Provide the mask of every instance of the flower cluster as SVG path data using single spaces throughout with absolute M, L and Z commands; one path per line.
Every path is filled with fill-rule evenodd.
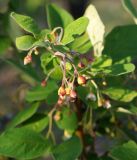
M 87 67 L 87 63 L 91 68 L 91 65 L 93 61 L 93 59 L 88 57 L 85 58 L 86 63 L 85 63 L 79 59 L 81 59 L 80 55 L 78 55 L 79 61 L 77 64 L 74 63 L 73 58 L 77 53 L 74 51 L 73 52 L 73 57 L 72 55 L 72 51 L 70 51 L 70 53 L 61 52 L 59 51 L 55 51 L 52 45 L 51 44 L 55 45 L 53 46 L 63 45 L 59 42 L 61 41 L 62 33 L 63 32 L 61 27 L 56 27 L 58 28 L 53 29 L 53 31 L 46 36 L 45 41 L 48 45 L 47 46 L 47 50 L 55 57 L 59 59 L 60 63 L 60 67 L 62 71 L 62 81 L 61 85 L 58 90 L 58 98 L 57 105 L 61 106 L 63 104 L 67 104 L 70 102 L 75 102 L 75 101 L 77 97 L 76 86 L 80 85 L 85 86 L 90 77 L 82 73 L 81 71 L 86 69 Z M 37 48 L 38 47 L 31 48 L 27 55 L 24 59 L 24 65 L 26 65 L 32 62 L 32 53 L 33 53 L 38 56 L 39 52 Z M 111 106 L 110 102 L 109 101 L 99 97 L 99 93 L 97 96 L 98 104 L 98 106 L 103 106 L 106 108 L 110 108 Z M 50 75 L 54 70 L 54 67 L 47 75 L 45 79 L 41 82 L 41 85 L 42 87 L 46 87 L 48 79 L 49 79 Z M 73 68 L 73 72 L 70 77 L 67 76 L 67 72 L 66 65 L 68 62 Z M 90 93 L 87 95 L 87 99 L 89 99 L 93 101 L 96 101 L 96 97 L 94 93 Z M 60 34 L 56 32 L 58 31 L 56 30 L 60 30 Z M 107 84 L 102 84 L 105 85 Z

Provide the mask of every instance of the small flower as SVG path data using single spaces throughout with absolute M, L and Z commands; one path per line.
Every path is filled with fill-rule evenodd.
M 24 65 L 26 65 L 32 62 L 32 56 L 31 55 L 27 55 L 24 59 Z
M 68 139 L 72 137 L 72 133 L 71 135 L 67 130 L 64 130 L 64 138 Z
M 37 55 L 39 54 L 38 49 L 36 47 L 34 50 L 34 54 Z
M 61 112 L 60 111 L 56 112 L 56 114 L 54 115 L 54 119 L 55 121 L 59 121 L 61 118 Z
M 96 97 L 95 94 L 91 93 L 89 93 L 86 98 L 87 100 L 96 101 Z
M 78 76 L 77 81 L 79 85 L 87 84 L 86 83 L 86 78 L 83 76 Z
M 103 86 L 107 86 L 107 82 L 105 81 L 103 81 L 102 84 Z
M 45 81 L 44 79 L 41 83 L 41 86 L 44 87 L 47 85 L 46 79 Z
M 98 101 L 98 107 L 102 107 L 104 103 L 104 99 L 103 98 L 99 98 Z
M 68 86 L 66 89 L 65 87 L 66 95 L 70 95 L 71 90 Z
M 58 95 L 61 96 L 65 96 L 66 95 L 66 91 L 64 87 L 62 86 L 61 86 L 58 91 Z
M 74 99 L 77 97 L 77 93 L 73 90 L 71 90 L 70 93 L 70 97 Z
M 79 62 L 78 65 L 78 67 L 82 69 L 83 68 L 86 66 L 81 62 Z
M 58 105 L 62 105 L 63 103 L 63 99 L 59 98 L 57 102 Z
M 103 107 L 107 109 L 111 108 L 111 104 L 109 100 L 104 100 Z

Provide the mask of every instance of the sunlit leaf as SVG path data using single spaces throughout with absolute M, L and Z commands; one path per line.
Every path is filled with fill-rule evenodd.
M 103 48 L 104 48 L 103 43 L 104 39 L 105 27 L 99 16 L 99 15 L 94 5 L 90 4 L 87 8 L 85 12 L 85 16 L 89 19 L 89 23 L 87 28 L 87 32 L 88 34 L 94 49 L 94 55 L 97 56 L 101 56 Z
M 83 33 L 85 32 L 87 27 L 88 23 L 89 22 L 87 17 L 81 17 L 71 23 L 66 27 L 64 32 L 64 36 L 62 40 L 62 43 L 66 45 L 67 44 L 71 43 L 74 39 L 78 37 Z
M 16 45 L 18 49 L 23 50 L 28 50 L 32 48 L 36 40 L 35 38 L 29 35 L 24 35 L 26 36 L 23 36 L 16 38 Z
M 12 12 L 11 15 L 11 16 L 21 28 L 28 32 L 34 34 L 32 35 L 37 36 L 40 32 L 40 31 L 36 23 L 31 17 L 15 13 L 16 12 Z
M 107 95 L 111 98 L 115 100 L 117 100 L 123 102 L 128 102 L 132 101 L 136 96 L 137 98 L 137 91 L 132 90 L 125 88 L 115 87 L 112 87 L 108 88 L 104 90 L 103 89 L 103 93 Z

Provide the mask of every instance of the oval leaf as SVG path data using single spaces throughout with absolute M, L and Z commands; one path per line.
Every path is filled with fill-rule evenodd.
M 79 138 L 75 136 L 70 139 L 57 146 L 53 149 L 53 155 L 55 159 L 56 160 L 73 160 L 77 159 L 80 154 L 81 154 L 82 150 L 82 144 Z
M 35 87 L 31 90 L 27 92 L 26 96 L 26 100 L 30 102 L 43 100 L 47 100 L 46 99 L 48 96 L 49 95 L 58 88 L 57 84 L 53 81 L 48 81 L 47 86 L 45 87 L 39 86 Z
M 33 115 L 35 114 L 39 106 L 39 103 L 35 103 L 30 107 L 26 108 L 22 111 L 18 113 L 16 117 L 9 123 L 8 128 L 11 128 L 16 126 L 28 119 Z
M 95 56 L 101 56 L 103 48 L 104 48 L 103 43 L 104 39 L 105 27 L 99 16 L 97 11 L 95 7 L 93 7 L 95 6 L 90 4 L 87 8 L 85 12 L 85 16 L 89 19 L 89 23 L 87 28 L 87 32 L 88 34 L 92 44 L 94 48 L 94 52 Z
M 79 36 L 86 31 L 86 30 L 88 23 L 89 22 L 87 17 L 80 17 L 80 18 L 76 20 L 71 23 L 65 28 L 64 35 L 62 42 L 62 43 L 66 45 L 67 44 L 68 44 L 74 40 L 75 38 Z
M 40 31 L 36 23 L 31 17 L 22 15 L 20 14 L 18 14 L 14 12 L 13 13 L 12 11 L 11 16 L 21 28 L 28 32 L 33 34 L 35 36 L 40 33 Z
M 33 159 L 41 156 L 47 153 L 48 155 L 51 148 L 51 145 L 49 140 L 47 140 L 41 135 L 31 130 L 26 129 L 22 128 L 15 128 L 17 129 L 12 129 L 6 132 L 0 136 L 0 155 L 4 156 L 11 157 L 18 159 L 25 159 L 25 160 L 29 159 Z
M 39 113 L 34 114 L 31 118 L 30 118 L 22 124 L 24 128 L 31 129 L 37 132 L 40 132 L 44 130 L 48 125 L 49 121 L 49 117 L 45 114 Z
M 110 156 L 115 160 L 136 160 L 137 158 L 137 144 L 133 141 L 128 141 L 130 142 L 125 143 L 122 145 L 115 148 L 111 150 Z
M 107 68 L 107 67 L 103 69 L 105 70 L 102 72 L 111 76 L 118 76 L 132 72 L 135 70 L 135 65 L 131 63 L 127 63 L 129 64 L 115 64 Z
M 137 46 L 136 48 L 137 40 L 137 25 L 128 25 L 126 26 L 122 26 L 116 27 L 106 36 L 105 41 L 105 46 L 103 52 L 103 54 L 107 54 L 107 55 L 112 57 L 113 61 L 114 62 L 129 58 L 127 57 L 130 57 L 131 60 L 137 57 Z
M 78 126 L 78 121 L 76 113 L 72 111 L 68 108 L 64 107 L 61 112 L 61 119 L 57 121 L 56 120 L 56 125 L 57 123 L 58 127 L 64 130 L 68 130 L 73 132 Z
M 102 91 L 102 92 L 111 98 L 115 100 L 117 100 L 123 102 L 128 102 L 132 101 L 136 96 L 137 98 L 137 92 L 132 90 L 118 87 L 111 87 L 109 88 L 108 88 Z
M 16 45 L 18 49 L 23 50 L 28 50 L 32 48 L 36 40 L 35 39 L 35 38 L 29 35 L 24 35 L 26 36 L 23 36 L 16 38 Z

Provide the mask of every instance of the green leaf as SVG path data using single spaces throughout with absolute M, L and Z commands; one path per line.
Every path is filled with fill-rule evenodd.
M 107 54 L 108 56 L 112 57 L 112 58 L 114 62 L 122 60 L 128 58 L 133 59 L 137 57 L 137 46 L 136 48 L 137 40 L 137 25 L 128 25 L 126 26 L 122 26 L 114 28 L 107 36 L 105 39 L 105 46 L 103 52 L 103 54 Z
M 62 78 L 62 71 L 58 62 L 57 59 L 53 59 L 53 66 L 52 70 L 54 67 L 54 71 L 51 73 L 50 77 L 56 80 L 61 80 Z
M 79 157 L 82 151 L 82 144 L 79 138 L 75 136 L 70 139 L 55 147 L 53 151 L 53 155 L 55 160 L 74 160 L 78 158 L 78 155 Z
M 35 38 L 29 35 L 24 35 L 26 36 L 23 36 L 16 38 L 16 45 L 18 49 L 23 50 L 28 50 L 32 48 L 36 40 Z
M 50 35 L 50 30 L 48 29 L 45 29 L 41 30 L 41 31 L 39 35 L 39 39 L 45 40 L 45 38 L 46 38 L 49 33 Z
M 135 65 L 131 63 L 127 63 L 129 64 L 115 64 L 109 67 L 104 68 L 103 73 L 106 74 L 107 74 L 111 76 L 117 76 L 129 73 L 134 71 L 135 69 Z
M 12 11 L 11 16 L 21 28 L 30 33 L 31 33 L 36 37 L 40 32 L 40 31 L 36 23 L 31 17 L 22 15 L 20 14 L 18 14 L 14 12 L 13 13 Z
M 49 121 L 49 117 L 45 114 L 39 113 L 37 113 L 35 114 L 21 125 L 23 125 L 23 128 L 31 129 L 37 132 L 40 132 L 44 130 L 48 125 Z
M 125 88 L 115 87 L 111 87 L 109 88 L 108 88 L 102 91 L 102 93 L 106 94 L 106 95 L 115 100 L 117 100 L 123 102 L 128 102 L 132 101 L 136 96 L 137 98 L 137 91 L 132 90 Z
M 35 103 L 30 107 L 26 108 L 22 111 L 18 113 L 16 117 L 8 124 L 8 128 L 6 129 L 12 128 L 20 124 L 28 119 L 33 116 L 36 112 L 39 106 L 39 103 Z
M 111 157 L 115 160 L 136 160 L 137 158 L 137 144 L 133 141 L 127 141 L 129 142 L 125 143 L 124 144 L 113 149 L 112 150 L 110 154 Z
M 56 122 L 57 126 L 62 129 L 64 130 L 68 130 L 73 132 L 78 126 L 78 121 L 77 116 L 75 112 L 70 110 L 70 109 L 65 106 L 62 110 L 61 113 L 61 119 L 57 121 Z
M 78 92 L 78 97 L 85 103 L 87 104 L 88 102 L 86 98 L 89 93 L 89 91 L 90 91 L 88 87 L 79 86 L 76 88 L 77 94 Z
M 108 67 L 112 65 L 112 59 L 109 57 L 105 55 L 102 55 L 102 56 L 95 59 L 92 63 L 92 68 L 96 68 L 94 69 L 101 68 Z
M 102 63 L 98 64 L 98 63 L 94 65 L 94 61 L 93 63 L 93 67 L 91 69 L 92 73 L 95 74 L 101 75 L 112 76 L 118 76 L 126 74 L 134 71 L 135 69 L 135 65 L 131 63 L 125 64 L 117 64 L 111 65 L 111 60 L 110 58 L 110 62 L 108 58 L 108 63 L 106 60 L 106 63 L 102 64 L 104 63 L 100 64 Z M 103 66 L 108 65 L 108 67 L 103 67 L 101 66 L 105 65 Z M 112 66 L 109 66 L 110 65 Z M 95 67 L 96 66 L 98 67 Z
M 87 28 L 87 32 L 88 34 L 94 49 L 94 55 L 96 56 L 100 56 L 102 55 L 102 51 L 104 47 L 103 43 L 104 41 L 105 26 L 104 25 L 100 18 L 98 13 L 94 5 L 90 4 L 87 8 L 84 15 L 89 19 L 89 23 Z
M 62 71 L 59 64 L 58 59 L 54 57 L 54 56 L 49 53 L 45 53 L 47 54 L 43 54 L 40 59 L 41 59 L 41 66 L 43 70 L 46 75 L 50 72 L 51 72 L 50 77 L 56 80 L 61 80 L 62 78 Z
M 61 27 L 65 28 L 67 25 L 73 21 L 73 17 L 65 10 L 54 4 L 49 4 L 47 8 L 48 26 L 49 24 L 50 29 L 54 29 L 56 27 Z
M 57 103 L 56 102 L 58 101 L 58 89 L 55 90 L 47 96 L 46 104 L 47 103 L 48 105 L 52 105 Z
M 0 36 L 0 55 L 4 54 L 9 47 L 10 47 L 11 43 L 10 39 L 8 37 Z
M 53 47 L 54 51 L 58 51 L 62 53 L 64 53 L 65 51 L 65 53 L 69 52 L 69 48 L 65 47 L 67 46 L 61 45 L 52 45 L 52 49 Z
M 70 42 L 69 48 L 74 51 L 82 54 L 87 53 L 92 47 L 92 45 L 86 32 L 85 34 L 77 38 L 71 43 Z
M 41 156 L 44 154 L 49 154 L 51 147 L 50 141 L 45 139 L 44 137 L 37 133 L 31 130 L 29 130 L 22 128 L 15 128 L 8 131 L 7 131 L 0 136 L 0 155 L 10 157 L 17 159 L 25 159 L 25 160 L 29 159 L 33 159 Z
M 122 0 L 122 3 L 126 11 L 131 15 L 137 25 L 137 11 L 133 5 L 131 0 Z
M 47 86 L 43 87 L 41 86 L 37 86 L 35 87 L 31 90 L 27 92 L 26 96 L 26 100 L 30 102 L 37 101 L 46 100 L 49 95 L 58 88 L 57 83 L 56 85 L 55 81 L 51 81 L 51 80 L 47 82 Z
M 64 35 L 62 42 L 62 43 L 66 45 L 67 44 L 71 43 L 76 38 L 86 31 L 89 20 L 88 22 L 88 18 L 84 17 L 80 17 L 80 18 L 76 20 L 71 23 L 65 28 Z

